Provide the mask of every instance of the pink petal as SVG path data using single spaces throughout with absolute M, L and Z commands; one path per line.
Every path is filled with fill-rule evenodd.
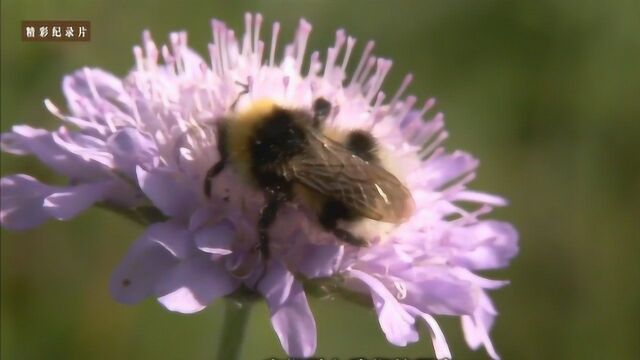
M 408 305 L 404 305 L 405 309 L 413 316 L 421 317 L 425 322 L 429 331 L 435 353 L 437 359 L 451 359 L 452 356 L 445 338 L 444 335 L 437 322 L 432 316 L 421 311 L 414 307 Z
M 349 270 L 350 275 L 366 284 L 369 288 L 379 320 L 380 325 L 389 342 L 397 346 L 405 346 L 418 340 L 418 334 L 414 326 L 415 320 L 402 306 L 386 287 L 376 278 L 368 274 L 358 270 Z
M 17 175 L 11 175 L 0 179 L 0 224 L 7 229 L 16 230 L 26 230 L 37 226 L 49 219 L 49 214 L 44 210 L 43 205 L 44 199 L 52 193 L 55 192 L 55 188 L 41 183 L 31 176 L 21 174 Z
M 101 182 L 84 184 L 67 188 L 52 194 L 44 199 L 43 207 L 50 216 L 59 220 L 67 220 L 76 216 L 81 212 L 87 209 L 97 202 L 105 199 L 114 188 L 114 182 L 111 180 Z
M 63 128 L 56 132 L 50 132 L 25 125 L 21 125 L 12 127 L 12 132 L 2 134 L 2 150 L 17 154 L 32 154 L 37 157 L 40 161 L 60 174 L 77 180 L 92 181 L 105 179 L 106 174 L 104 166 L 100 163 L 95 161 L 91 161 L 82 157 L 85 152 L 88 154 L 94 151 L 91 147 L 71 146 L 73 150 L 66 146 L 61 146 L 60 143 L 67 143 L 60 140 L 63 133 L 65 137 L 76 136 L 72 132 L 71 135 Z
M 518 233 L 511 224 L 504 222 L 489 220 L 485 220 L 474 225 L 456 229 L 451 235 L 450 240 L 451 245 L 455 245 L 460 247 L 460 251 L 452 257 L 452 261 L 457 264 L 468 268 L 476 270 L 500 268 L 507 266 L 509 262 L 518 252 Z
M 138 181 L 142 190 L 154 204 L 158 208 L 167 216 L 185 218 L 189 217 L 194 210 L 197 203 L 196 197 L 189 186 L 178 181 L 175 177 L 175 173 L 156 168 L 147 171 L 139 166 L 136 169 Z
M 25 230 L 39 225 L 48 219 L 53 218 L 60 220 L 66 220 L 71 219 L 97 202 L 105 199 L 113 190 L 116 183 L 112 180 L 83 184 L 75 186 L 64 187 L 50 186 L 42 183 L 30 176 L 21 174 L 8 176 L 1 179 L 0 186 L 1 196 L 0 223 L 4 227 L 15 230 Z
M 210 254 L 221 255 L 227 255 L 232 252 L 231 248 L 236 235 L 235 228 L 231 222 L 226 220 L 213 225 L 204 227 L 196 232 L 194 236 L 196 245 L 199 249 Z
M 310 357 L 315 353 L 317 337 L 315 320 L 309 306 L 302 286 L 293 279 L 293 275 L 279 262 L 271 261 L 269 271 L 259 285 L 259 290 L 266 299 L 271 313 L 271 319 L 272 325 L 280 341 L 282 346 L 290 357 Z
M 232 293 L 239 285 L 239 281 L 231 276 L 222 264 L 206 256 L 202 255 L 193 257 L 183 261 L 160 279 L 155 292 L 160 295 L 157 300 L 169 310 L 184 313 L 193 313 L 202 310 L 215 299 Z
M 489 336 L 489 332 L 493 324 L 496 313 L 492 303 L 488 296 L 483 293 L 479 305 L 472 315 L 466 315 L 461 317 L 461 321 L 463 329 L 464 336 L 467 343 L 472 349 L 476 349 L 480 346 L 483 345 L 491 358 L 495 360 L 499 360 L 500 357 L 495 350 Z
M 135 241 L 112 275 L 110 283 L 110 290 L 112 295 L 117 301 L 128 304 L 134 304 L 154 294 L 155 289 L 159 281 L 179 263 L 179 259 L 157 240 L 157 234 L 173 228 L 171 232 L 181 232 L 179 225 L 174 223 L 151 224 L 139 239 Z

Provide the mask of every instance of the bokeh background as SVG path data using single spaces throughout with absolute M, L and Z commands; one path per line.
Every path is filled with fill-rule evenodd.
M 203 2 L 2 0 L 1 127 L 4 132 L 18 122 L 51 129 L 58 124 L 41 103 L 46 96 L 64 105 L 60 87 L 62 76 L 84 65 L 97 66 L 123 76 L 133 64 L 132 48 L 146 27 L 163 42 L 170 30 L 187 29 L 191 45 L 202 52 L 210 40 L 209 19 L 215 16 L 241 30 L 244 11 L 260 11 L 268 24 L 277 20 L 283 23 L 282 37 L 290 36 L 301 15 L 314 25 L 310 48 L 326 49 L 332 43 L 336 28 L 343 27 L 359 39 L 359 51 L 367 39 L 376 39 L 377 53 L 394 59 L 394 67 L 385 85 L 388 92 L 395 89 L 407 71 L 416 74 L 410 92 L 421 98 L 436 96 L 439 110 L 446 112 L 451 137 L 447 147 L 466 149 L 483 161 L 474 188 L 502 194 L 512 203 L 492 216 L 515 223 L 521 234 L 521 253 L 508 269 L 487 274 L 495 278 L 512 280 L 512 285 L 491 294 L 501 312 L 491 337 L 504 359 L 640 359 L 640 3 L 634 0 L 603 2 L 569 0 L 513 1 L 211 1 Z M 106 211 L 92 209 L 69 223 L 51 222 L 37 229 L 20 233 L 1 231 L 1 357 L 9 359 L 213 359 L 222 317 L 222 305 L 216 304 L 197 314 L 188 316 L 168 312 L 151 299 L 137 306 L 120 305 L 110 298 L 107 287 L 110 273 L 142 229 Z M 314 300 L 311 305 L 318 323 L 318 356 L 347 358 L 357 356 L 428 356 L 433 354 L 427 333 L 421 342 L 402 349 L 387 344 L 373 313 L 349 304 Z M 91 20 L 93 41 L 86 43 L 28 43 L 20 41 L 20 20 Z M 253 310 L 244 352 L 246 360 L 284 355 L 269 324 L 266 306 L 260 304 Z M 2 154 L 1 174 L 29 173 L 48 183 L 62 182 L 33 159 Z M 471 352 L 464 343 L 458 321 L 443 317 L 439 318 L 456 359 L 486 359 L 485 351 Z

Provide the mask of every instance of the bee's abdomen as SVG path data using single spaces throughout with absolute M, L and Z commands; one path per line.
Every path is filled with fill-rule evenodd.
M 346 204 L 339 200 L 328 198 L 326 198 L 322 206 L 322 209 L 319 215 L 319 221 L 322 226 L 326 229 L 332 229 L 336 227 L 338 220 L 352 221 L 358 218 L 357 214 Z

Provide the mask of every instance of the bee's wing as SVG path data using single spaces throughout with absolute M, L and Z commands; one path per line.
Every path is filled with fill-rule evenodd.
M 347 207 L 361 216 L 375 220 L 396 223 L 405 222 L 413 212 L 415 205 L 409 190 L 393 175 L 379 165 L 364 161 L 339 143 L 313 132 L 309 138 L 310 143 L 304 154 L 295 157 L 286 165 L 285 174 L 290 178 L 322 194 L 343 202 Z

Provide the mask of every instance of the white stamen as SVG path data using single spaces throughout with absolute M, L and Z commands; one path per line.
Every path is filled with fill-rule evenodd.
M 117 131 L 117 129 L 113 121 L 113 114 L 109 113 L 106 113 L 104 116 L 105 121 L 110 131 L 113 133 Z
M 412 109 L 418 99 L 414 96 L 409 96 L 405 102 L 402 109 L 399 111 L 396 117 L 399 119 L 405 119 L 410 110 Z M 389 108 L 389 112 L 393 109 Z
M 440 190 L 441 194 L 441 198 L 445 199 L 454 194 L 464 189 L 468 183 L 475 179 L 476 173 L 472 171 L 475 169 L 469 169 L 470 172 L 466 175 L 453 182 L 448 186 Z
M 406 285 L 403 281 L 397 280 L 393 282 L 395 287 L 398 292 L 397 291 L 396 297 L 398 300 L 402 300 L 406 298 L 408 293 Z
M 460 216 L 452 220 L 451 219 L 451 224 L 459 226 L 469 225 L 478 222 L 478 217 L 484 214 L 491 212 L 493 209 L 492 207 L 484 203 L 480 208 L 470 212 L 460 207 L 456 207 L 451 211 Z
M 136 69 L 141 72 L 144 71 L 144 60 L 142 48 L 137 45 L 133 47 L 133 52 L 135 60 L 136 65 Z
M 412 81 L 413 79 L 413 74 L 410 73 L 406 75 L 397 91 L 393 97 L 391 101 L 389 107 L 391 111 L 394 107 L 396 103 L 403 94 Z
M 327 79 L 328 74 L 330 73 L 334 63 L 337 56 L 337 52 L 335 48 L 329 48 L 327 54 L 327 58 L 323 74 L 323 79 Z
M 274 62 L 275 52 L 276 49 L 278 36 L 280 28 L 280 24 L 279 22 L 275 22 L 272 27 L 272 35 L 270 51 L 269 64 L 270 67 L 274 66 Z
M 328 74 L 330 81 L 333 75 L 335 68 L 335 63 L 340 52 L 346 40 L 345 29 L 339 29 L 336 33 L 335 43 L 333 48 L 329 48 L 328 52 L 328 56 L 327 63 L 325 67 L 324 77 L 326 78 Z
M 106 135 L 106 129 L 105 127 L 94 122 L 89 121 L 79 118 L 70 116 L 66 116 L 61 113 L 59 109 L 49 98 L 44 100 L 44 104 L 48 111 L 55 116 L 61 120 L 69 122 L 78 126 L 82 128 L 91 128 L 96 130 L 102 135 Z
M 259 12 L 255 17 L 254 33 L 253 42 L 253 46 L 254 52 L 260 53 L 260 47 L 259 43 L 261 27 L 263 21 L 263 17 Z
M 83 70 L 87 84 L 94 100 L 99 101 L 100 97 L 95 86 L 95 82 L 94 84 L 93 79 L 92 73 L 90 68 L 84 66 Z
M 385 93 L 381 91 L 377 94 L 375 102 L 371 110 L 371 115 L 373 119 L 369 128 L 370 132 L 374 127 L 381 119 L 382 117 L 378 116 L 378 111 L 381 105 L 385 98 Z
M 428 153 L 422 157 L 420 158 L 425 162 L 427 162 L 432 161 L 440 156 L 445 153 L 445 151 L 444 147 L 438 147 L 430 154 Z
M 352 51 L 356 42 L 355 38 L 351 37 L 347 37 L 347 46 L 346 51 L 341 68 L 341 71 L 344 75 L 346 72 L 346 68 L 348 64 Z
M 366 97 L 367 102 L 370 102 L 381 87 L 383 82 L 386 76 L 391 68 L 392 64 L 392 60 L 382 59 L 378 59 L 377 66 L 380 69 L 377 72 L 377 76 L 374 75 L 372 81 L 374 81 Z
M 234 69 L 237 65 L 238 58 L 240 57 L 240 51 L 238 47 L 238 43 L 235 37 L 235 32 L 230 29 L 227 32 L 227 40 L 226 44 L 227 52 L 229 63 L 229 68 Z
M 296 56 L 296 66 L 297 72 L 300 72 L 304 59 L 308 38 L 312 29 L 311 24 L 304 19 L 301 19 L 296 36 L 296 47 L 297 51 Z
M 359 78 L 356 79 L 355 83 L 359 85 L 359 86 L 363 86 L 369 76 L 371 71 L 376 63 L 377 58 L 373 57 L 370 57 L 372 58 L 369 58 L 363 72 L 362 73 Z
M 375 45 L 375 41 L 369 41 L 366 45 L 357 67 L 351 79 L 351 80 L 350 84 L 357 83 L 358 83 L 358 79 L 363 68 L 368 62 L 369 61 L 369 57 Z
M 444 113 L 438 113 L 431 121 L 426 127 L 432 126 L 436 127 L 434 128 L 432 137 L 436 134 L 438 135 L 432 143 L 430 138 L 425 140 L 425 145 L 424 149 L 419 152 L 421 156 L 426 158 L 431 151 L 438 147 L 446 140 L 448 136 L 448 132 L 442 131 L 444 127 Z
M 223 75 L 221 59 L 221 54 L 219 46 L 220 46 L 218 28 L 218 24 L 217 26 L 218 21 L 214 19 L 210 24 L 213 38 L 213 42 L 210 46 L 210 52 L 213 51 L 212 59 L 215 59 L 216 67 L 216 71 L 219 76 Z
M 252 14 L 248 12 L 246 13 L 245 14 L 245 32 L 243 36 L 242 51 L 242 56 L 248 56 L 248 54 L 252 53 L 251 45 L 252 31 Z
M 225 25 L 221 23 L 218 30 L 219 30 L 220 45 L 222 62 L 223 74 L 226 74 L 230 70 L 229 63 L 228 51 L 227 42 L 227 30 Z
M 423 107 L 420 112 L 420 115 L 421 117 L 425 115 L 427 111 L 429 111 L 436 103 L 436 99 L 434 98 L 429 98 L 425 103 Z
M 319 71 L 321 66 L 318 60 L 320 55 L 318 51 L 314 51 L 311 55 L 309 64 L 309 68 L 307 76 L 311 76 L 316 75 L 318 71 Z
M 218 74 L 218 71 L 216 61 L 215 46 L 213 43 L 209 43 L 208 46 L 208 50 L 210 59 L 210 63 L 211 69 L 214 74 Z
M 257 53 L 255 57 L 256 61 L 256 66 L 258 67 L 261 65 L 264 52 L 264 47 L 265 45 L 263 41 L 259 40 L 257 43 Z
M 176 69 L 177 74 L 182 74 L 184 69 L 182 62 L 180 51 L 180 43 L 179 34 L 175 32 L 171 32 L 173 33 L 170 33 L 170 38 L 171 50 L 175 59 L 175 63 Z

